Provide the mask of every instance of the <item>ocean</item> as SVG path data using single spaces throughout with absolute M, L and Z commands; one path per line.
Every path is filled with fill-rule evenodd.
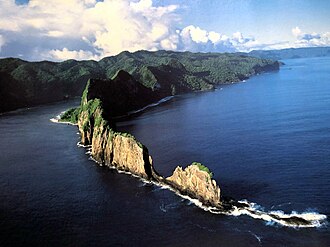
M 144 182 L 134 177 L 98 165 L 90 159 L 85 148 L 78 147 L 79 138 L 77 126 L 54 123 L 49 120 L 68 108 L 79 104 L 79 100 L 70 101 L 11 112 L 0 116 L 0 246 L 300 246 L 330 246 L 330 233 L 327 221 L 330 216 L 330 92 L 330 57 L 284 60 L 285 65 L 279 71 L 257 75 L 243 82 L 218 87 L 215 91 L 180 95 L 118 123 L 118 130 L 131 133 L 148 148 L 154 162 L 155 169 L 162 175 L 169 176 L 177 165 L 185 166 L 194 161 L 201 162 L 211 169 L 223 195 L 250 202 L 254 209 L 264 212 L 272 212 L 279 215 L 295 214 L 309 218 L 327 216 L 326 220 L 310 228 L 289 227 L 266 218 L 260 219 L 244 214 L 230 215 L 216 214 L 203 210 L 190 201 L 180 197 L 172 192 Z

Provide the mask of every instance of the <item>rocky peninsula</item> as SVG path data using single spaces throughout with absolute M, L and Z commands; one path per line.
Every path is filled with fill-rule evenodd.
M 151 93 L 150 89 L 144 86 L 127 72 L 123 70 L 119 70 L 112 80 L 96 79 L 90 79 L 83 93 L 80 106 L 75 109 L 71 109 L 64 113 L 59 121 L 68 122 L 78 125 L 81 136 L 81 143 L 85 145 L 91 146 L 91 155 L 94 160 L 101 165 L 127 172 L 159 186 L 164 186 L 186 198 L 188 196 L 196 205 L 201 206 L 206 210 L 216 214 L 239 215 L 246 215 L 258 219 L 275 222 L 282 225 L 293 227 L 314 227 L 319 225 L 326 219 L 326 215 L 314 215 L 312 218 L 305 214 L 299 214 L 295 213 L 289 214 L 280 213 L 271 211 L 267 212 L 261 210 L 252 203 L 245 200 L 239 201 L 223 196 L 219 187 L 213 178 L 213 173 L 205 166 L 200 163 L 194 162 L 185 168 L 180 167 L 176 167 L 172 175 L 168 177 L 164 177 L 156 171 L 152 158 L 149 154 L 148 149 L 133 136 L 128 133 L 124 133 L 116 131 L 116 126 L 115 119 L 118 115 L 131 110 L 135 110 L 144 105 L 144 101 L 140 101 L 141 98 L 146 97 Z M 149 101 L 157 100 L 161 95 L 153 94 L 153 98 L 148 98 Z
M 167 186 L 179 193 L 198 200 L 205 206 L 221 207 L 221 198 L 220 189 L 215 180 L 211 179 L 213 175 L 208 168 L 199 163 L 195 162 L 185 168 L 177 167 L 171 176 L 166 178 L 160 175 L 154 168 L 152 158 L 149 154 L 148 149 L 133 136 L 128 133 L 117 132 L 113 118 L 114 117 L 130 109 L 141 107 L 137 100 L 150 90 L 133 79 L 127 72 L 120 70 L 112 80 L 100 80 L 90 79 L 83 93 L 80 107 L 67 111 L 62 117 L 61 121 L 69 121 L 77 124 L 81 135 L 81 143 L 84 145 L 91 145 L 91 156 L 101 165 L 113 167 L 119 170 L 128 172 L 149 181 L 162 185 Z

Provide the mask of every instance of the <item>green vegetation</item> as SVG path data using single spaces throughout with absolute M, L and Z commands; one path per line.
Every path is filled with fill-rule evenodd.
M 205 166 L 200 163 L 196 162 L 193 162 L 192 165 L 196 165 L 201 171 L 203 171 L 207 172 L 210 176 L 211 180 L 213 176 L 213 174 L 209 169 L 209 168 Z
M 87 112 L 88 116 L 88 119 L 90 119 L 92 115 L 93 115 L 97 108 L 101 106 L 101 102 L 100 99 L 96 99 L 98 98 L 91 100 L 90 100 L 86 103 L 88 104 L 84 104 L 80 107 L 80 111 L 83 112 Z
M 144 148 L 143 144 L 137 141 L 135 137 L 129 133 L 121 132 L 117 132 L 113 131 L 109 125 L 107 120 L 104 119 L 103 114 L 102 101 L 97 98 L 87 101 L 87 98 L 90 82 L 89 82 L 84 90 L 82 98 L 80 107 L 76 108 L 72 108 L 66 111 L 61 117 L 60 122 L 70 122 L 76 124 L 79 118 L 83 113 L 83 118 L 82 127 L 83 131 L 88 132 L 92 126 L 91 125 L 92 122 L 93 127 L 98 129 L 97 135 L 102 133 L 98 131 L 101 129 L 97 127 L 103 126 L 104 130 L 108 130 L 109 135 L 107 136 L 111 140 L 118 135 L 135 140 L 139 147 Z
M 90 125 L 93 121 L 94 126 L 97 127 L 101 124 L 102 120 L 103 120 L 102 113 L 101 101 L 98 99 L 88 100 L 87 104 L 82 104 L 80 108 L 80 114 L 84 113 L 85 115 L 86 113 L 84 120 L 85 120 L 83 123 L 83 130 L 86 131 L 91 127 Z M 95 112 L 97 111 L 97 108 L 99 112 Z
M 68 110 L 63 114 L 62 113 L 60 120 L 58 121 L 65 122 L 71 122 L 69 123 L 77 124 L 80 111 L 80 110 L 79 106 L 78 108 L 72 108 Z
M 213 88 L 216 84 L 233 82 L 242 80 L 256 73 L 262 72 L 263 68 L 272 69 L 278 69 L 278 63 L 270 60 L 251 57 L 240 54 L 202 53 L 159 51 L 155 52 L 140 51 L 133 53 L 123 52 L 115 56 L 105 58 L 99 61 L 81 61 L 69 60 L 58 63 L 46 61 L 38 62 L 29 62 L 14 58 L 0 59 L 0 104 L 0 112 L 33 105 L 58 101 L 71 97 L 81 95 L 87 80 L 91 78 L 110 79 L 114 77 L 118 70 L 124 70 L 131 74 L 140 83 L 154 91 L 160 91 L 164 96 L 197 90 L 208 90 Z

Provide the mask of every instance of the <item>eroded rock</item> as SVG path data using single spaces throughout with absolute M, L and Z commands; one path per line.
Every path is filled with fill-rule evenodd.
M 221 205 L 220 198 L 220 189 L 215 180 L 213 180 L 211 174 L 205 170 L 201 170 L 197 164 L 193 164 L 183 169 L 182 167 L 178 166 L 170 177 L 166 178 L 166 182 L 176 189 L 180 191 L 180 193 L 185 194 L 191 197 L 200 200 L 204 204 L 208 206 L 213 206 L 218 207 Z
M 79 130 L 81 134 L 81 142 L 85 145 L 91 145 L 91 155 L 99 164 L 114 167 L 119 170 L 126 171 L 145 179 L 151 180 L 169 186 L 184 195 L 200 200 L 204 205 L 217 207 L 221 207 L 220 194 L 220 189 L 212 178 L 212 174 L 208 168 L 198 163 L 194 163 L 186 168 L 177 167 L 172 176 L 165 179 L 156 172 L 153 166 L 152 159 L 146 147 L 138 141 L 131 134 L 117 132 L 113 129 L 114 123 L 110 118 L 115 111 L 108 111 L 111 104 L 108 101 L 114 100 L 108 98 L 114 93 L 109 91 L 112 87 L 111 81 L 90 80 L 87 85 L 83 95 L 80 107 L 74 111 L 77 116 Z M 134 82 L 127 72 L 120 72 L 114 82 L 123 84 L 118 90 L 124 90 L 119 93 L 123 93 L 127 89 L 124 83 L 128 83 L 130 88 L 134 88 Z M 144 91 L 139 89 L 134 93 L 134 97 L 139 97 L 139 92 Z

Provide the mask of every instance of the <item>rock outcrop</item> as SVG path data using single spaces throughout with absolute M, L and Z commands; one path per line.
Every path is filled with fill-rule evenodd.
M 130 134 L 117 132 L 110 128 L 107 121 L 102 116 L 103 111 L 102 110 L 98 99 L 89 101 L 89 105 L 98 105 L 92 114 L 86 109 L 81 111 L 78 122 L 78 126 L 81 134 L 81 142 L 85 145 L 91 145 L 92 156 L 96 161 L 102 165 L 113 166 L 122 171 L 126 171 L 149 180 L 158 180 L 158 175 L 154 170 L 152 164 L 152 159 L 148 153 L 148 149 L 139 142 Z
M 90 80 L 87 85 L 82 98 L 80 107 L 75 110 L 72 109 L 65 114 L 68 119 L 77 119 L 77 123 L 81 134 L 81 143 L 85 145 L 91 145 L 91 155 L 99 164 L 114 167 L 119 170 L 129 172 L 142 178 L 169 186 L 176 191 L 183 195 L 187 195 L 200 201 L 207 206 L 221 207 L 220 193 L 220 189 L 212 178 L 212 174 L 208 168 L 198 163 L 194 163 L 183 170 L 181 167 L 177 167 L 172 176 L 165 178 L 159 175 L 154 169 L 152 159 L 146 147 L 138 141 L 130 133 L 121 133 L 115 131 L 115 125 L 112 119 L 116 111 L 111 110 L 111 106 L 120 103 L 114 103 L 112 96 L 116 98 L 116 94 L 123 94 L 124 90 L 131 89 L 128 93 L 134 97 L 143 96 L 145 89 L 139 84 L 135 87 L 136 82 L 129 76 L 127 72 L 120 71 L 117 77 L 113 81 L 95 80 Z M 122 84 L 120 87 L 123 91 L 111 92 L 112 88 L 112 83 Z M 129 97 L 123 97 L 120 104 L 126 105 L 127 101 Z
M 182 194 L 187 195 L 200 201 L 205 205 L 210 206 L 219 207 L 221 206 L 220 199 L 220 189 L 215 180 L 212 179 L 212 175 L 208 172 L 200 168 L 201 164 L 197 163 L 192 164 L 184 169 L 182 167 L 178 166 L 170 177 L 166 178 L 166 182 L 176 189 Z

